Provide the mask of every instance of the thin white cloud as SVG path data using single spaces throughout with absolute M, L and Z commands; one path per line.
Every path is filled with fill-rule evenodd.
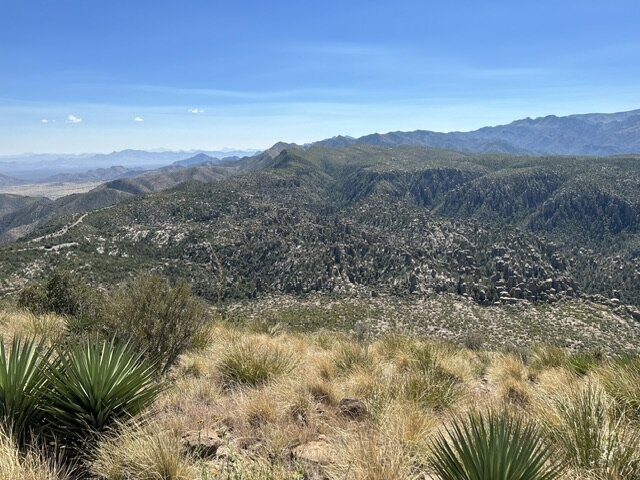
M 318 43 L 297 44 L 293 46 L 288 45 L 283 49 L 299 53 L 308 53 L 332 55 L 351 56 L 379 56 L 394 55 L 399 53 L 393 49 L 385 46 L 374 44 L 345 43 L 335 42 L 322 42 Z
M 47 119 L 43 119 L 42 118 L 41 123 L 45 124 L 49 123 L 49 120 Z
M 76 116 L 72 114 L 69 114 L 67 118 L 67 123 L 75 124 L 80 123 L 82 122 L 82 118 Z
M 190 113 L 197 114 L 204 113 L 204 110 L 196 107 L 197 108 L 190 108 L 189 111 Z
M 144 119 L 142 117 L 138 116 L 136 116 L 133 120 L 136 122 L 144 122 Z
M 351 97 L 359 91 L 352 89 L 338 89 L 334 88 L 324 89 L 308 88 L 270 91 L 252 91 L 234 90 L 191 88 L 170 87 L 159 85 L 138 85 L 133 84 L 124 86 L 135 91 L 141 91 L 145 92 L 193 96 L 194 95 L 210 97 L 244 100 L 258 100 L 262 101 L 284 99 L 295 97 L 319 96 L 326 97 Z M 191 108 L 187 111 L 196 110 L 202 109 Z

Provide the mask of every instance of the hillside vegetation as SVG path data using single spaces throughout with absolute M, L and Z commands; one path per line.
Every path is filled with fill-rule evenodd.
M 72 215 L 80 215 L 90 211 L 115 205 L 135 196 L 164 190 L 188 181 L 210 182 L 219 180 L 234 173 L 235 167 L 229 166 L 203 165 L 189 169 L 179 166 L 166 167 L 144 174 L 137 173 L 134 177 L 119 178 L 108 182 L 93 186 L 89 191 L 63 196 L 54 200 L 48 198 L 30 199 L 26 197 L 0 195 L 0 244 L 10 243 L 26 236 L 37 228 L 47 224 Z M 19 204 L 14 197 L 22 199 Z
M 640 217 L 640 163 L 636 157 L 605 158 L 476 156 L 437 150 L 356 146 L 344 149 L 310 148 L 306 150 L 279 148 L 236 163 L 234 176 L 211 183 L 187 182 L 159 193 L 133 196 L 125 202 L 78 217 L 59 218 L 26 239 L 0 249 L 0 264 L 6 275 L 0 288 L 10 291 L 60 265 L 99 284 L 108 285 L 125 280 L 134 271 L 153 270 L 173 278 L 192 278 L 197 292 L 210 300 L 252 298 L 268 294 L 306 294 L 315 292 L 362 295 L 456 293 L 482 304 L 516 304 L 523 301 L 550 302 L 579 295 L 621 309 L 620 314 L 640 315 L 634 306 L 640 303 L 640 246 L 638 232 Z M 119 195 L 129 190 L 125 179 L 116 186 Z M 139 180 L 133 188 L 132 193 L 139 193 Z

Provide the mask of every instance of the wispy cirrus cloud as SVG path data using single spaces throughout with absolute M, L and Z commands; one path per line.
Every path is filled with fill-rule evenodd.
M 300 43 L 293 45 L 287 45 L 285 49 L 292 52 L 310 54 L 320 54 L 336 56 L 365 57 L 383 56 L 396 53 L 392 47 L 375 44 L 344 42 L 312 42 L 310 43 Z
M 235 90 L 211 88 L 176 87 L 170 86 L 142 84 L 131 84 L 121 87 L 124 89 L 149 93 L 168 94 L 173 95 L 198 96 L 210 98 L 255 101 L 265 101 L 296 98 L 319 97 L 349 97 L 357 93 L 357 89 L 345 88 L 298 88 L 278 90 L 266 90 L 262 91 L 248 90 Z M 204 110 L 195 107 L 189 109 L 189 113 L 204 113 Z
M 514 67 L 504 66 L 506 67 L 486 68 L 470 68 L 464 67 L 459 69 L 458 73 L 469 77 L 495 80 L 500 79 L 506 79 L 527 78 L 540 77 L 551 72 L 542 68 Z M 452 68 L 452 72 L 456 72 L 456 70 Z
M 138 116 L 134 117 L 133 121 L 139 123 L 144 122 L 144 119 L 142 117 Z
M 76 115 L 70 114 L 67 117 L 67 118 L 66 122 L 72 124 L 77 124 L 82 122 L 84 120 Z
M 188 111 L 193 114 L 199 114 L 204 113 L 204 110 L 196 107 L 197 108 L 190 108 Z

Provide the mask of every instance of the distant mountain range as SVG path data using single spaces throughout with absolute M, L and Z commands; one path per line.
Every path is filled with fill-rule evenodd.
M 0 174 L 0 187 L 18 185 L 23 182 L 21 180 L 5 175 Z
M 518 120 L 508 125 L 484 128 L 471 132 L 442 133 L 423 131 L 374 134 L 358 138 L 336 137 L 302 146 L 280 142 L 262 153 L 250 156 L 254 152 L 230 150 L 214 152 L 154 152 L 129 150 L 103 155 L 77 156 L 64 159 L 43 155 L 19 157 L 13 160 L 26 168 L 34 168 L 35 176 L 53 167 L 62 168 L 71 163 L 78 169 L 82 165 L 85 170 L 53 174 L 42 179 L 50 182 L 108 182 L 88 192 L 61 198 L 54 201 L 44 198 L 19 200 L 14 196 L 0 197 L 0 243 L 16 240 L 55 218 L 114 205 L 135 195 L 161 191 L 191 180 L 211 182 L 248 172 L 273 168 L 273 160 L 286 150 L 297 149 L 309 152 L 318 149 L 324 152 L 355 147 L 418 147 L 427 150 L 434 148 L 454 150 L 468 154 L 485 153 L 499 153 L 509 155 L 590 155 L 621 154 L 625 152 L 640 152 L 640 109 L 628 112 L 609 114 L 593 114 Z M 0 174 L 0 187 L 24 183 L 12 170 L 10 175 Z M 7 157 L 0 157 L 0 167 L 7 164 Z M 449 153 L 441 150 L 437 156 L 448 157 Z M 357 153 L 357 149 L 350 152 L 351 156 Z M 96 166 L 105 163 L 108 167 Z
M 178 166 L 189 167 L 209 163 L 213 164 L 220 163 L 223 159 L 226 161 L 232 161 L 241 158 L 237 155 L 228 157 L 214 157 L 210 155 L 203 153 L 198 154 L 183 160 L 176 161 L 171 165 Z M 249 155 L 242 155 L 245 156 L 251 156 Z
M 45 154 L 6 156 L 0 156 L 0 175 L 14 177 L 14 184 L 16 179 L 32 182 L 59 181 L 83 181 L 73 179 L 73 175 L 97 174 L 101 172 L 109 177 L 109 172 L 103 172 L 113 167 L 134 170 L 147 170 L 159 168 L 203 154 L 212 159 L 237 158 L 256 154 L 258 150 L 242 150 L 226 149 L 218 151 L 154 151 L 134 150 L 130 149 L 106 154 L 62 155 Z M 101 180 L 109 180 L 112 178 L 105 178 Z M 57 176 L 61 180 L 54 180 Z
M 507 125 L 482 128 L 474 131 L 443 133 L 424 130 L 409 132 L 392 132 L 384 134 L 375 133 L 358 138 L 339 136 L 313 143 L 312 145 L 334 148 L 358 145 L 432 147 L 460 151 L 468 153 L 501 153 L 521 155 L 590 155 L 601 156 L 631 153 L 640 153 L 640 109 L 626 112 L 606 114 L 583 114 L 560 117 L 552 115 L 534 119 L 528 118 L 515 121 Z
M 213 157 L 203 153 L 200 153 L 194 156 L 174 162 L 167 166 L 154 169 L 145 170 L 138 168 L 128 168 L 120 165 L 107 168 L 99 168 L 80 173 L 62 173 L 45 178 L 42 183 L 58 183 L 107 182 L 119 179 L 127 178 L 131 178 L 145 174 L 163 173 L 176 170 L 205 164 L 214 165 L 226 162 L 233 162 L 240 158 L 236 156 L 225 158 Z M 17 179 L 9 179 L 7 185 L 12 184 L 9 182 L 23 182 Z
M 319 146 L 329 148 L 341 148 L 355 145 L 432 147 L 469 153 L 499 153 L 515 155 L 583 155 L 604 156 L 633 153 L 640 153 L 640 109 L 626 112 L 603 114 L 583 114 L 560 117 L 553 115 L 533 119 L 529 118 L 518 120 L 506 125 L 481 128 L 475 131 L 446 133 L 423 130 L 404 132 L 375 133 L 361 137 L 338 136 L 302 146 L 280 142 L 267 151 L 274 155 L 284 148 Z M 40 154 L 34 155 L 0 156 L 0 186 L 15 185 L 25 181 L 34 182 L 50 182 L 109 181 L 114 179 L 131 177 L 145 170 L 153 170 L 171 165 L 188 167 L 206 163 L 218 163 L 223 160 L 230 161 L 254 155 L 259 151 L 226 149 L 215 151 L 150 151 L 130 149 L 106 154 L 63 155 Z
M 137 169 L 132 169 L 121 166 L 114 166 L 107 168 L 103 168 L 93 169 L 83 173 L 62 173 L 45 178 L 46 182 L 70 182 L 68 183 L 81 182 L 110 181 L 120 178 L 132 177 L 143 173 L 143 170 Z

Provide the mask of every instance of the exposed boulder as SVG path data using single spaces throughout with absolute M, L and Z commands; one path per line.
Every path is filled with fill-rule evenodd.
M 223 441 L 219 436 L 217 432 L 209 429 L 202 429 L 204 430 L 190 431 L 184 434 L 181 439 L 183 447 L 191 454 L 199 458 L 215 458 L 219 448 L 223 445 Z
M 338 404 L 339 413 L 343 416 L 354 420 L 358 420 L 362 419 L 366 417 L 368 413 L 366 406 L 362 401 L 356 399 L 344 398 Z
M 328 465 L 333 463 L 331 448 L 329 443 L 324 435 L 320 435 L 317 440 L 308 442 L 297 446 L 292 451 L 292 456 L 297 460 L 306 462 L 317 465 Z

